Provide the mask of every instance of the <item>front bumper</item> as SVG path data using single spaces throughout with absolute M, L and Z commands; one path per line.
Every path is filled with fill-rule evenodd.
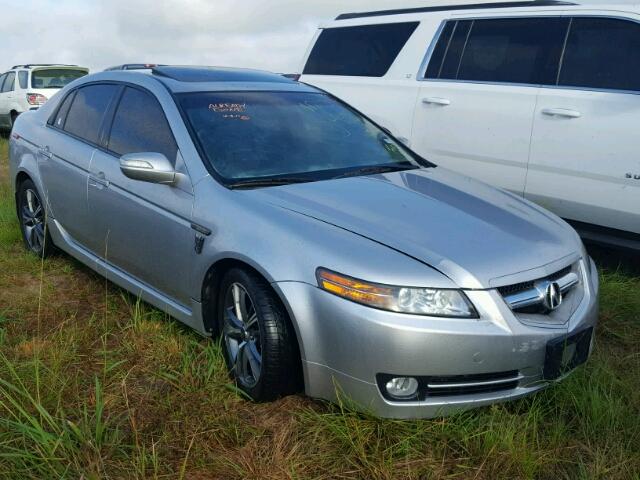
M 466 292 L 480 314 L 480 319 L 452 319 L 432 318 L 381 311 L 347 301 L 308 284 L 293 282 L 278 283 L 277 287 L 288 301 L 288 307 L 295 322 L 302 354 L 306 391 L 309 396 L 335 401 L 343 398 L 379 416 L 393 418 L 430 418 L 478 406 L 519 398 L 548 386 L 551 382 L 543 378 L 547 341 L 596 326 L 598 315 L 598 275 L 593 261 L 589 259 L 583 266 L 585 286 L 583 300 L 564 325 L 539 326 L 522 323 L 513 313 L 496 290 L 470 291 Z M 511 372 L 515 379 L 506 390 L 432 396 L 412 401 L 395 401 L 385 397 L 378 385 L 380 375 L 448 378 L 463 376 L 470 378 L 483 378 L 500 372 Z

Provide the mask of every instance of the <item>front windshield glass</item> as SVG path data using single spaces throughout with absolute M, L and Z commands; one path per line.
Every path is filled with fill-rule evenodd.
M 86 70 L 62 69 L 41 69 L 33 71 L 31 81 L 31 87 L 37 89 L 57 88 L 58 89 L 62 88 L 71 82 L 87 74 Z
M 180 96 L 180 104 L 207 159 L 218 174 L 227 182 L 295 177 L 297 181 L 311 181 L 346 176 L 351 172 L 375 173 L 376 167 L 401 170 L 420 167 L 419 160 L 379 128 L 346 106 L 324 94 L 289 92 L 250 92 L 220 92 L 185 94 Z

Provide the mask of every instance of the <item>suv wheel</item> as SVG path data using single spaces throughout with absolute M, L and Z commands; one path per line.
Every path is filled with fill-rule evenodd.
M 11 131 L 13 128 L 15 124 L 15 122 L 19 114 L 17 112 L 13 111 L 12 111 L 10 115 L 10 126 L 9 130 Z
M 222 333 L 222 342 L 227 365 L 239 388 L 256 401 L 269 401 L 296 391 L 299 377 L 299 363 L 296 352 L 292 330 L 286 312 L 266 281 L 254 273 L 235 267 L 225 275 L 221 283 L 218 311 Z
M 41 257 L 48 257 L 53 251 L 54 247 L 49 233 L 46 227 L 46 215 L 44 204 L 34 184 L 31 180 L 24 180 L 18 188 L 17 199 L 18 215 L 22 234 L 25 246 L 28 250 Z

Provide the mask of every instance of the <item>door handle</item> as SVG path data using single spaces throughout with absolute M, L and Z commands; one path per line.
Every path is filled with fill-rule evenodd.
M 50 159 L 52 158 L 52 154 L 48 146 L 46 146 L 38 149 L 38 154 L 42 157 L 47 158 L 45 159 Z
M 581 117 L 581 113 L 577 111 L 568 109 L 556 108 L 547 108 L 542 110 L 542 114 L 550 116 L 568 118 L 572 119 Z
M 104 172 L 98 172 L 95 176 L 90 174 L 89 179 L 89 185 L 100 189 L 107 188 L 109 187 L 110 183 L 108 180 L 106 180 Z
M 447 106 L 451 104 L 450 100 L 444 98 L 436 97 L 426 97 L 422 99 L 422 103 L 425 104 L 429 104 L 443 106 Z

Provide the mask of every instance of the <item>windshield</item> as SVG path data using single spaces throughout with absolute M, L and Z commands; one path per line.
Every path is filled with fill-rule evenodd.
M 56 88 L 62 88 L 70 82 L 88 74 L 85 70 L 61 69 L 40 69 L 32 72 L 31 83 L 31 88 L 41 89 Z
M 348 176 L 350 172 L 375 173 L 376 167 L 386 171 L 419 168 L 421 164 L 407 149 L 396 142 L 382 130 L 346 106 L 324 94 L 289 92 L 220 92 L 185 94 L 179 96 L 179 101 L 208 162 L 226 182 L 286 178 L 291 181 L 309 181 Z

